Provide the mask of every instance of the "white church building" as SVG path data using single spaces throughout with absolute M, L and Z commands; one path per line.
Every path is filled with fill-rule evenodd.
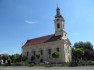
M 32 39 L 27 40 L 27 41 L 22 47 L 22 56 L 26 56 L 28 57 L 28 61 L 31 61 L 31 57 L 34 56 L 35 56 L 35 61 L 36 63 L 36 58 L 35 54 L 39 53 L 40 51 L 42 55 L 41 56 L 38 61 L 38 62 L 42 62 L 46 61 L 51 63 L 55 63 L 57 60 L 57 63 L 61 63 L 65 62 L 68 63 L 66 62 L 71 62 L 71 44 L 67 36 L 67 34 L 65 30 L 65 21 L 62 15 L 61 15 L 59 7 L 57 5 L 56 13 L 54 21 L 55 29 L 55 33 L 50 35 L 45 36 Z M 60 57 L 56 60 L 52 57 L 52 53 L 55 52 L 58 51 L 60 53 Z

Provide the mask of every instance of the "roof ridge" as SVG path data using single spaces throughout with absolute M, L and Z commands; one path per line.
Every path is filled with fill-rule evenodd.
M 30 45 L 34 45 L 37 44 L 50 42 L 55 41 L 61 38 L 61 36 L 55 36 L 55 34 L 49 34 L 51 35 L 42 36 L 40 37 L 27 40 L 27 41 L 23 46 L 23 47 L 27 46 L 26 47 Z
M 44 37 L 51 36 L 55 34 L 49 34 L 51 35 L 42 36 L 35 38 L 30 39 L 27 41 L 32 40 Z

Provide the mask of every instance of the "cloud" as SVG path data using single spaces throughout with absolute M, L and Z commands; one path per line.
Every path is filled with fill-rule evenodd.
M 25 20 L 25 22 L 29 24 L 33 24 L 38 23 L 37 21 L 33 21 Z
M 6 54 L 8 52 L 6 51 L 0 51 L 0 54 Z
M 3 53 L 7 53 L 6 49 L 4 52 L 3 50 Z

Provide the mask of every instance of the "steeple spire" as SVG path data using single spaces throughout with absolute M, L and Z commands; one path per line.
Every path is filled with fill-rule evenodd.
M 56 12 L 56 16 L 60 16 L 60 10 L 58 6 L 58 0 L 57 1 L 57 7 Z
M 60 12 L 59 6 L 58 5 L 58 1 L 57 4 L 55 19 L 54 21 L 55 25 L 55 36 L 61 36 L 62 38 L 66 36 L 63 36 L 66 34 L 64 25 L 65 21 L 63 17 Z
M 57 11 L 56 15 L 59 16 L 60 16 L 60 10 L 58 6 L 57 5 L 56 13 Z
M 57 1 L 57 9 L 58 7 L 58 0 Z
M 63 22 L 64 20 L 64 19 L 61 14 L 60 11 L 58 4 L 58 0 L 57 2 L 57 5 L 56 14 L 55 18 L 63 18 Z

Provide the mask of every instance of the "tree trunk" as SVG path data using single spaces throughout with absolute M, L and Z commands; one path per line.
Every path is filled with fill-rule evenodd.
M 56 61 L 56 67 L 57 65 L 57 59 Z

